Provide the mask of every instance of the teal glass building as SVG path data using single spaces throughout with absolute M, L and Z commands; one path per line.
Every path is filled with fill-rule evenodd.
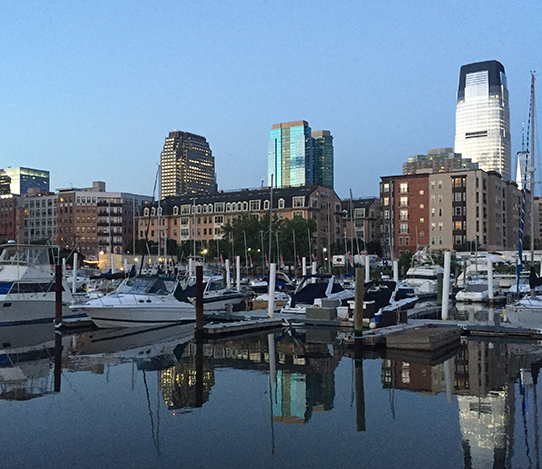
M 329 131 L 318 131 L 312 132 L 313 142 L 313 180 L 314 184 L 330 188 L 334 188 L 334 161 L 333 138 Z
M 331 134 L 327 131 L 321 131 L 312 133 L 309 124 L 305 121 L 293 121 L 293 122 L 274 124 L 269 134 L 268 153 L 268 183 L 276 188 L 282 188 L 318 184 L 333 188 L 333 148 Z

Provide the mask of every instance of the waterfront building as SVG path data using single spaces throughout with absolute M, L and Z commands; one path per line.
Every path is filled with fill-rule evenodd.
M 342 232 L 344 243 L 347 247 L 346 251 L 351 251 L 353 255 L 367 250 L 367 243 L 371 242 L 380 241 L 381 235 L 380 229 L 381 217 L 381 201 L 377 198 L 360 198 L 356 199 L 344 199 L 341 204 L 342 212 Z M 351 249 L 351 243 L 355 246 Z
M 22 167 L 11 167 L 0 170 L 0 193 L 8 193 L 20 195 L 28 193 L 32 190 L 36 192 L 48 192 L 50 189 L 50 175 L 48 171 Z M 9 190 L 6 188 L 9 184 Z
M 403 175 L 414 174 L 420 172 L 447 172 L 455 170 L 478 169 L 478 163 L 474 163 L 468 158 L 462 158 L 461 154 L 455 153 L 452 148 L 438 148 L 429 150 L 426 155 L 417 155 L 408 157 L 408 161 L 403 164 Z
M 457 97 L 456 120 L 456 129 L 454 150 L 464 158 L 468 158 L 479 165 L 479 168 L 487 172 L 496 170 L 506 182 L 511 179 L 511 151 L 509 99 L 505 71 L 503 65 L 496 61 L 487 61 L 465 65 L 461 67 Z
M 479 170 L 472 170 L 383 177 L 380 187 L 383 225 L 381 229 L 384 243 L 388 247 L 387 252 L 397 257 L 403 250 L 409 250 L 414 253 L 417 246 L 426 246 L 430 249 L 463 250 L 477 247 L 481 250 L 516 250 L 518 245 L 522 195 L 514 182 L 506 181 L 495 171 L 487 172 Z M 530 204 L 528 197 L 526 201 L 525 233 L 529 233 Z
M 100 253 L 122 254 L 133 249 L 133 245 L 135 234 L 135 216 L 143 211 L 143 205 L 152 202 L 152 197 L 120 192 L 107 192 L 104 182 L 96 181 L 91 188 L 77 189 L 73 188 L 61 189 L 58 194 L 56 221 L 56 244 L 65 249 L 75 249 L 87 257 L 97 259 Z
M 397 259 L 402 251 L 416 252 L 418 246 L 423 246 L 429 244 L 429 235 L 428 231 L 429 223 L 428 191 L 429 187 L 429 173 L 421 173 L 417 174 L 381 177 L 380 190 L 380 196 L 382 211 L 382 225 L 380 229 L 382 236 L 381 244 L 385 252 L 386 260 Z
M 187 132 L 175 131 L 170 132 L 165 142 L 161 156 L 161 198 L 185 194 L 195 194 L 212 193 L 216 191 L 216 184 L 215 161 L 210 147 L 205 137 Z
M 57 194 L 52 192 L 46 192 L 44 193 L 31 193 L 23 196 L 24 209 L 25 215 L 23 225 L 23 239 L 25 243 L 46 242 L 53 245 L 55 239 L 56 215 L 58 200 Z
M 316 131 L 311 133 L 313 140 L 313 184 L 330 188 L 334 188 L 334 159 L 333 138 L 330 131 L 324 130 L 322 131 Z
M 165 237 L 175 240 L 179 244 L 188 241 L 196 241 L 206 243 L 222 239 L 224 233 L 223 226 L 232 223 L 235 218 L 245 215 L 263 217 L 270 212 L 271 200 L 273 215 L 280 219 L 291 219 L 295 217 L 312 218 L 316 221 L 317 229 L 312 251 L 319 258 L 324 248 L 328 248 L 330 244 L 342 241 L 341 222 L 341 201 L 332 189 L 314 185 L 308 186 L 273 189 L 266 187 L 227 192 L 219 191 L 213 194 L 189 195 L 170 197 L 154 203 L 152 207 L 146 207 L 138 220 L 138 238 L 157 242 Z
M 24 209 L 22 205 L 22 197 L 16 194 L 2 194 L 0 197 L 0 242 L 4 243 L 10 240 L 13 240 L 17 242 L 23 242 L 22 235 L 22 230 L 24 215 Z

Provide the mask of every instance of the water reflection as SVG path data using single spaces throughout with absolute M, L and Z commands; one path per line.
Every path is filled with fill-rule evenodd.
M 241 414 L 244 407 L 257 405 L 259 399 L 243 400 L 238 392 L 226 392 L 221 384 L 233 370 L 237 380 L 257 376 L 257 380 L 247 381 L 247 393 L 265 393 L 266 404 L 258 411 L 271 427 L 272 455 L 284 454 L 284 445 L 276 444 L 283 436 L 304 438 L 298 427 L 303 425 L 314 439 L 314 431 L 325 432 L 327 439 L 351 446 L 342 456 L 356 455 L 355 442 L 362 438 L 368 453 L 393 431 L 395 440 L 408 442 L 412 450 L 420 453 L 437 452 L 439 467 L 454 467 L 451 462 L 460 460 L 465 468 L 502 467 L 539 467 L 539 448 L 537 386 L 542 357 L 542 349 L 538 344 L 498 337 L 464 339 L 460 345 L 430 353 L 389 350 L 385 351 L 363 350 L 361 356 L 356 356 L 344 333 L 334 330 L 310 329 L 289 329 L 231 339 L 197 340 L 190 325 L 142 330 L 95 331 L 55 337 L 52 327 L 0 330 L 0 340 L 3 345 L 0 363 L 0 397 L 5 401 L 22 401 L 56 394 L 72 400 L 87 389 L 73 390 L 74 385 L 67 373 L 87 374 L 89 387 L 102 385 L 96 378 L 106 376 L 110 394 L 122 394 L 122 401 L 111 400 L 119 405 L 138 406 L 137 399 L 125 391 L 136 382 L 137 373 L 143 378 L 148 419 L 156 452 L 164 457 L 164 443 L 159 444 L 159 434 L 173 452 L 175 425 L 189 424 L 195 433 L 206 431 L 219 435 L 224 422 L 219 416 L 229 405 Z M 435 427 L 435 441 L 418 441 L 407 436 L 413 431 L 430 431 Z M 126 369 L 127 364 L 133 369 L 131 384 L 108 379 Z M 440 438 L 450 440 L 451 454 L 438 455 Z M 405 403 L 416 416 L 413 422 L 403 421 Z M 391 448 L 389 453 L 376 452 L 383 461 L 389 461 L 397 451 Z M 443 414 L 449 429 L 442 435 L 437 427 Z M 195 413 L 207 423 L 205 429 L 188 416 Z M 333 465 L 333 455 L 328 458 L 313 463 Z M 172 419 L 158 418 L 162 407 Z M 416 427 L 424 417 L 428 428 Z M 337 436 L 325 429 L 340 429 Z M 385 400 L 389 406 L 389 412 L 381 406 Z M 159 402 L 151 406 L 153 394 Z M 473 311 L 465 311 L 466 317 L 473 316 Z

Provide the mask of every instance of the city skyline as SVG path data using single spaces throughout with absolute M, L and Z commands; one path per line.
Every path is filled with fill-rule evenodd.
M 348 197 L 350 188 L 356 196 L 377 196 L 380 175 L 400 174 L 403 161 L 434 148 L 453 147 L 455 131 L 454 119 L 459 68 L 465 64 L 497 59 L 506 69 L 510 96 L 512 168 L 521 145 L 521 127 L 528 119 L 531 71 L 541 67 L 537 46 L 542 34 L 528 2 L 507 3 L 483 1 L 475 4 L 393 3 L 385 7 L 347 2 L 336 5 L 319 2 L 288 4 L 288 14 L 272 22 L 279 4 L 257 4 L 242 1 L 232 5 L 204 1 L 178 8 L 178 4 L 166 0 L 159 7 L 139 2 L 129 4 L 122 0 L 114 5 L 21 4 L 9 1 L 1 6 L 0 24 L 4 32 L 0 46 L 3 75 L 0 152 L 4 165 L 49 169 L 52 189 L 87 186 L 93 180 L 106 180 L 109 186 L 121 191 L 151 194 L 165 134 L 175 128 L 207 137 L 215 156 L 218 188 L 226 190 L 259 186 L 267 177 L 266 144 L 270 125 L 305 118 L 315 129 L 328 129 L 334 137 L 335 189 L 340 198 Z M 181 60 L 172 60 L 174 51 L 179 51 Z

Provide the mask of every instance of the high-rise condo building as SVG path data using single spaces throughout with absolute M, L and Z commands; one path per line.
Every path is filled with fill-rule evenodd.
M 309 125 L 305 120 L 274 124 L 269 134 L 268 153 L 268 178 L 270 186 L 273 179 L 272 187 L 281 188 L 317 184 L 333 189 L 333 138 L 329 131 L 322 131 L 312 132 Z
M 314 171 L 313 180 L 314 184 L 330 188 L 334 188 L 334 164 L 333 137 L 328 130 L 312 132 L 313 142 L 313 163 Z
M 501 174 L 502 178 L 506 181 L 511 180 L 511 149 L 509 99 L 505 71 L 503 65 L 497 61 L 486 61 L 462 66 L 460 72 L 459 84 L 457 98 L 456 119 L 455 152 L 478 163 L 480 169 L 487 171 L 495 171 Z
M 170 132 L 165 142 L 161 157 L 161 198 L 178 195 L 216 192 L 215 161 L 208 143 L 205 137 L 177 130 Z

